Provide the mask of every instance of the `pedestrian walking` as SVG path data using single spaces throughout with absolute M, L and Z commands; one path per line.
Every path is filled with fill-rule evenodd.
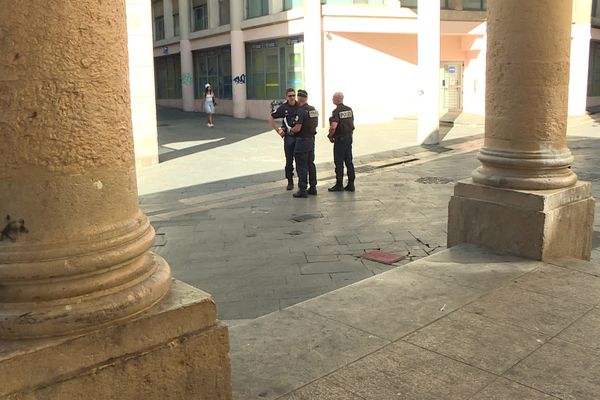
M 212 86 L 208 83 L 205 84 L 205 89 L 202 101 L 202 108 L 206 112 L 207 116 L 207 127 L 214 127 L 213 119 L 213 115 L 215 111 L 216 101 L 216 97 L 213 91 Z
M 285 176 L 288 182 L 286 189 L 291 191 L 294 187 L 293 179 L 294 173 L 293 163 L 294 159 L 294 151 L 296 140 L 296 138 L 291 131 L 297 112 L 299 106 L 296 100 L 296 91 L 292 88 L 288 88 L 286 91 L 286 102 L 278 107 L 277 110 L 273 111 L 269 117 L 269 122 L 272 127 L 284 141 L 284 150 L 286 162 L 285 167 Z M 282 122 L 281 126 L 277 126 L 275 120 L 281 118 Z
M 294 154 L 299 181 L 298 185 L 300 190 L 292 195 L 297 198 L 304 198 L 310 195 L 317 195 L 316 185 L 317 185 L 316 167 L 314 163 L 315 141 L 316 130 L 318 126 L 318 113 L 316 109 L 308 104 L 308 93 L 304 90 L 300 89 L 297 93 L 298 98 L 297 101 L 299 106 L 295 123 L 291 130 L 294 134 L 296 139 Z
M 344 191 L 355 192 L 355 172 L 353 163 L 352 148 L 354 125 L 354 119 L 353 110 L 349 107 L 343 104 L 344 96 L 342 92 L 336 92 L 331 99 L 336 107 L 333 111 L 332 116 L 328 119 L 330 123 L 328 137 L 330 141 L 334 144 L 333 148 L 336 180 L 336 184 L 327 190 L 331 192 Z M 346 186 L 343 186 L 344 169 L 344 163 L 346 167 L 348 182 Z

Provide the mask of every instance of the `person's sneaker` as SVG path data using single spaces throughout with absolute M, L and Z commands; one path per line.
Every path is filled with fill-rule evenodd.
M 214 124 L 210 123 L 209 126 L 209 127 L 213 128 L 211 127 L 214 127 Z
M 348 183 L 344 188 L 345 191 L 354 192 L 355 190 L 355 188 L 354 183 Z
M 329 192 L 334 192 L 343 191 L 344 189 L 343 185 L 340 183 L 336 183 L 335 185 L 329 188 L 328 189 Z
M 288 179 L 288 183 L 286 189 L 287 190 L 292 190 L 294 188 L 294 184 L 292 179 L 290 179 L 289 181 Z
M 211 127 L 211 124 L 209 123 L 206 124 L 207 127 Z
M 306 190 L 300 190 L 293 194 L 293 197 L 298 198 L 307 198 L 308 196 L 308 194 Z
M 315 195 L 315 196 L 317 195 L 317 191 L 316 187 L 311 187 L 307 190 L 307 194 L 311 195 Z

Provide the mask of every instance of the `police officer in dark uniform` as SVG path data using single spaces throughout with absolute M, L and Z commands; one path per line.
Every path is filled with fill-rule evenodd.
M 333 96 L 332 100 L 336 107 L 333 111 L 329 120 L 330 124 L 328 137 L 330 142 L 334 143 L 334 159 L 336 179 L 336 184 L 327 190 L 331 192 L 343 191 L 344 190 L 354 192 L 355 188 L 354 184 L 355 178 L 355 172 L 353 163 L 352 148 L 352 137 L 354 129 L 354 119 L 353 112 L 351 108 L 343 104 L 344 95 L 340 92 L 336 92 Z M 344 164 L 347 170 L 348 183 L 346 187 L 343 186 Z
M 293 196 L 299 198 L 304 198 L 309 195 L 316 195 L 317 191 L 316 187 L 317 183 L 316 171 L 316 167 L 314 163 L 315 137 L 318 124 L 318 112 L 314 107 L 307 104 L 308 93 L 302 89 L 298 91 L 298 101 L 299 107 L 295 125 L 290 129 L 296 135 L 296 143 L 294 153 L 299 180 L 299 190 Z M 307 179 L 310 186 L 307 190 Z
M 293 169 L 294 151 L 296 139 L 292 132 L 290 131 L 296 117 L 298 106 L 296 99 L 296 91 L 292 88 L 288 88 L 286 91 L 286 102 L 278 107 L 277 110 L 273 111 L 269 117 L 269 122 L 274 130 L 284 139 L 284 149 L 286 161 L 285 170 L 285 177 L 288 179 L 287 190 L 292 190 L 294 186 L 293 179 Z M 279 128 L 274 121 L 279 118 L 282 118 L 282 124 Z

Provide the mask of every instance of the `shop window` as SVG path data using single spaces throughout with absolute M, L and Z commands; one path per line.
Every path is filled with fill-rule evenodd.
M 588 96 L 600 96 L 600 42 L 596 41 L 592 41 L 590 44 L 589 76 L 588 79 Z
M 487 10 L 487 0 L 464 0 L 463 7 L 464 10 L 468 10 L 483 11 Z
M 591 16 L 595 18 L 600 18 L 600 0 L 593 0 L 592 3 L 592 14 Z
M 175 36 L 179 36 L 180 34 L 179 15 L 178 13 L 174 14 L 173 15 L 173 20 L 174 34 Z
M 179 99 L 182 97 L 181 84 L 181 66 L 179 54 L 173 55 L 154 58 L 156 93 L 157 99 Z
M 219 25 L 225 25 L 230 24 L 230 0 L 219 0 Z
M 164 18 L 163 16 L 159 16 L 154 18 L 154 37 L 155 41 L 165 39 Z
M 231 51 L 229 46 L 212 49 L 193 52 L 194 76 L 194 87 L 195 97 L 199 99 L 203 96 L 205 84 L 210 83 L 217 97 L 223 99 L 232 99 L 232 93 L 231 58 Z
M 208 19 L 207 4 L 207 0 L 193 0 L 192 5 L 192 10 L 193 30 L 195 31 L 204 30 L 208 28 Z
M 246 44 L 247 95 L 248 99 L 278 99 L 283 97 L 286 88 L 291 87 L 300 89 L 304 84 L 304 48 L 302 38 L 299 37 Z
M 295 8 L 299 8 L 304 6 L 304 0 L 284 0 L 283 5 L 283 9 L 284 11 L 289 10 Z
M 254 18 L 267 15 L 269 14 L 268 4 L 268 0 L 246 0 L 246 19 Z

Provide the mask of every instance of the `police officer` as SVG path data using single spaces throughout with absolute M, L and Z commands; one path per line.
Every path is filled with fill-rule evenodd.
M 296 91 L 292 88 L 288 88 L 286 91 L 286 102 L 278 107 L 277 110 L 273 111 L 269 117 L 269 122 L 272 127 L 284 140 L 284 151 L 286 160 L 285 171 L 285 177 L 287 178 L 288 182 L 286 189 L 288 190 L 292 190 L 294 186 L 293 179 L 293 167 L 294 151 L 296 139 L 290 130 L 296 117 L 298 106 L 296 99 Z M 274 121 L 279 118 L 282 118 L 282 124 L 279 128 Z
M 318 126 L 318 112 L 314 107 L 307 104 L 308 93 L 302 89 L 298 91 L 298 101 L 299 107 L 295 125 L 290 129 L 296 135 L 296 143 L 294 153 L 299 180 L 299 190 L 292 195 L 297 198 L 304 198 L 308 195 L 317 195 L 316 184 L 317 186 L 316 168 L 314 161 L 315 140 L 316 130 Z M 307 174 L 310 185 L 307 191 Z
M 332 100 L 336 107 L 333 111 L 329 120 L 330 124 L 328 138 L 334 145 L 333 149 L 336 179 L 336 184 L 327 190 L 331 192 L 343 191 L 344 190 L 354 192 L 355 188 L 354 184 L 355 178 L 355 173 L 352 154 L 352 137 L 354 129 L 354 119 L 353 112 L 351 108 L 343 104 L 344 95 L 340 92 L 336 92 L 333 96 Z M 344 163 L 347 170 L 348 183 L 347 186 L 343 187 Z

